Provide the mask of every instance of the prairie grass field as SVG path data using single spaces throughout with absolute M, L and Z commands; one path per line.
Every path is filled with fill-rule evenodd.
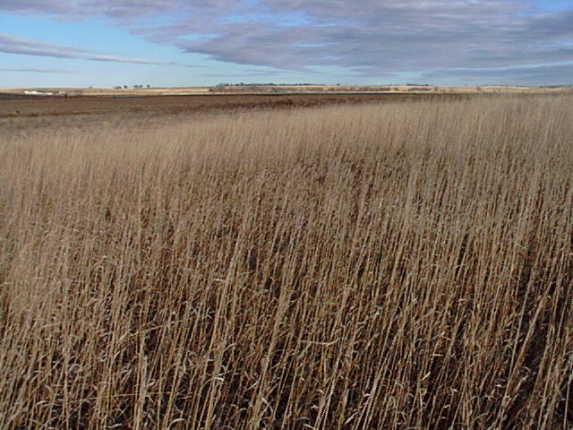
M 0 142 L 0 429 L 572 429 L 573 421 L 573 95 L 552 96 L 475 98 L 231 113 L 144 130 L 120 124 L 83 129 L 46 127 L 39 133 L 3 134 Z

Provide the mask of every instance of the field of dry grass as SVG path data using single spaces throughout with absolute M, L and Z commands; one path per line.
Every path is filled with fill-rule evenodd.
M 571 95 L 558 97 L 473 99 L 233 114 L 144 131 L 118 126 L 87 130 L 46 129 L 39 135 L 3 135 L 0 148 L 0 427 L 10 429 L 120 428 L 147 429 L 569 429 L 573 424 L 573 116 Z

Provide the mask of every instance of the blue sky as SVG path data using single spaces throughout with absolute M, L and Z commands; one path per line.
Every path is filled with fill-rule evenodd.
M 0 0 L 0 87 L 104 87 L 140 84 L 158 86 L 214 85 L 221 82 L 245 82 L 375 84 L 413 82 L 449 85 L 517 84 L 524 85 L 573 84 L 573 0 L 334 0 Z

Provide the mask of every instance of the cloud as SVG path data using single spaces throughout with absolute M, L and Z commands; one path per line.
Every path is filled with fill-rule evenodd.
M 157 61 L 136 58 L 122 57 L 107 55 L 86 55 L 83 59 L 94 61 L 106 62 L 129 63 L 134 64 L 157 65 L 179 65 L 175 62 Z
M 24 39 L 5 34 L 0 34 L 0 52 L 12 54 L 39 56 L 63 59 L 76 59 L 106 62 L 129 63 L 135 64 L 158 65 L 177 65 L 176 63 L 135 58 L 96 54 L 87 50 L 72 47 L 62 46 Z
M 318 67 L 334 67 L 347 71 L 349 76 L 367 77 L 388 76 L 407 72 L 422 74 L 429 70 L 487 70 L 573 61 L 573 8 L 548 12 L 536 8 L 531 0 L 357 0 L 352 2 L 339 0 L 171 0 L 0 0 L 0 9 L 14 13 L 42 13 L 65 18 L 93 16 L 104 16 L 152 42 L 178 47 L 184 53 L 197 53 L 222 62 L 302 72 Z M 57 49 L 53 54 L 62 55 Z
M 0 72 L 7 72 L 30 73 L 36 73 L 59 74 L 70 74 L 75 72 L 70 70 L 58 69 L 34 68 L 10 67 L 0 66 Z
M 203 10 L 207 9 L 220 10 L 228 10 L 239 0 L 195 0 L 191 2 L 183 0 L 0 0 L 0 11 L 24 14 L 43 14 L 68 18 L 78 18 L 92 16 L 105 16 L 122 20 L 151 15 L 161 14 L 168 11 L 174 11 L 179 14 L 194 10 Z
M 65 14 L 69 12 L 71 6 L 73 6 L 74 1 L 60 0 L 55 1 L 47 0 L 2 0 L 0 3 L 0 10 L 13 13 L 37 13 L 60 14 Z
M 85 55 L 86 51 L 76 48 L 53 45 L 41 42 L 24 39 L 5 34 L 0 34 L 0 52 L 12 54 L 32 55 L 59 58 L 80 58 Z
M 225 15 L 206 20 L 193 16 L 182 18 L 177 25 L 134 30 L 154 41 L 174 45 L 185 52 L 204 54 L 216 60 L 245 65 L 265 66 L 288 70 L 304 70 L 310 67 L 323 66 L 339 67 L 357 75 L 370 77 L 407 72 L 419 72 L 439 68 L 487 68 L 569 61 L 573 60 L 573 10 L 543 14 L 524 1 L 494 0 L 473 1 L 469 0 L 364 0 L 353 2 L 338 0 L 268 0 L 258 4 L 259 14 L 249 8 L 249 13 L 240 20 L 224 19 Z

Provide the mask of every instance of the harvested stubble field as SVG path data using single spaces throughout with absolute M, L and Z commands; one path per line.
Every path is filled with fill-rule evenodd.
M 55 117 L 60 116 L 101 114 L 150 113 L 162 115 L 220 111 L 232 111 L 250 109 L 278 109 L 302 107 L 313 107 L 337 104 L 359 104 L 377 102 L 438 99 L 451 100 L 470 97 L 466 94 L 386 94 L 382 93 L 374 94 L 263 94 L 231 94 L 176 96 L 171 95 L 149 96 L 136 95 L 132 96 L 74 96 L 70 97 L 56 96 L 27 96 L 15 94 L 0 94 L 0 119 L 5 118 Z
M 569 429 L 573 423 L 573 116 L 571 96 L 556 97 L 475 99 L 229 114 L 142 131 L 117 124 L 92 130 L 44 128 L 42 133 L 3 135 L 0 149 L 0 428 L 377 429 Z

